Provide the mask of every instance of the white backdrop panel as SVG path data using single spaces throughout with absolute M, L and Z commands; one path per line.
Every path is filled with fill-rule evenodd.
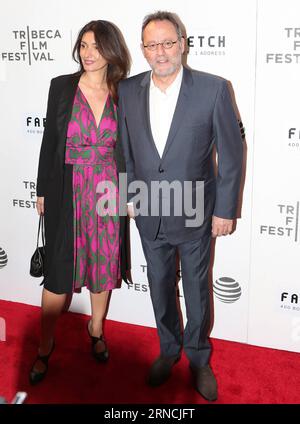
M 299 111 L 298 102 L 300 91 L 300 79 L 298 59 L 296 55 L 300 53 L 299 2 L 292 0 L 285 2 L 275 2 L 265 0 L 259 2 L 258 15 L 258 34 L 257 75 L 254 165 L 254 179 L 253 230 L 249 327 L 249 343 L 296 351 L 300 349 L 299 268 L 296 264 L 299 259 L 299 204 L 300 198 L 299 181 L 300 177 L 299 162 L 300 157 L 299 140 Z
M 41 289 L 37 281 L 28 275 L 29 260 L 35 246 L 37 219 L 34 202 L 37 166 L 50 79 L 57 75 L 74 72 L 78 66 L 71 60 L 71 51 L 79 29 L 91 19 L 106 19 L 115 22 L 123 32 L 132 56 L 133 63 L 131 76 L 149 68 L 140 51 L 140 28 L 143 17 L 154 10 L 167 9 L 177 13 L 186 27 L 189 44 L 187 62 L 190 67 L 220 75 L 232 82 L 239 110 L 247 132 L 247 164 L 242 215 L 234 235 L 218 240 L 215 251 L 213 282 L 225 277 L 237 282 L 241 294 L 233 303 L 224 303 L 215 297 L 213 336 L 233 340 L 299 351 L 296 302 L 292 294 L 297 294 L 296 280 L 299 275 L 295 260 L 299 250 L 298 206 L 300 199 L 298 186 L 299 176 L 299 133 L 297 101 L 299 92 L 298 33 L 284 28 L 297 28 L 300 5 L 296 0 L 281 2 L 245 0 L 242 4 L 237 0 L 206 0 L 201 2 L 172 0 L 139 1 L 133 4 L 115 0 L 113 6 L 93 0 L 65 2 L 29 0 L 25 2 L 12 0 L 2 7 L 0 19 L 0 86 L 1 94 L 0 113 L 2 126 L 0 179 L 2 183 L 1 198 L 0 242 L 0 258 L 0 298 L 36 305 L 40 304 Z M 146 265 L 137 231 L 133 222 L 131 226 L 133 285 L 113 291 L 108 318 L 143 325 L 155 326 L 146 273 Z M 84 290 L 81 295 L 74 295 L 71 310 L 90 313 L 88 292 Z M 282 230 L 283 235 L 272 235 L 274 231 L 278 233 L 278 227 L 293 228 Z M 185 317 L 184 299 L 180 299 Z M 290 206 L 287 210 L 278 204 Z M 255 155 L 252 147 L 255 138 Z M 280 301 L 283 292 L 287 297 Z M 273 56 L 279 52 L 284 56 Z M 279 63 L 287 60 L 293 63 Z

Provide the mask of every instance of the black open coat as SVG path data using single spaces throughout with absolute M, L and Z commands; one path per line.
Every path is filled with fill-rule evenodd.
M 74 236 L 72 227 L 66 225 L 66 214 L 73 214 L 72 199 L 72 178 L 69 165 L 65 165 L 65 149 L 68 124 L 71 116 L 74 98 L 80 77 L 80 72 L 69 75 L 64 75 L 53 79 L 50 86 L 45 127 L 40 154 L 37 183 L 37 196 L 45 198 L 45 226 L 46 248 L 45 275 L 44 282 L 46 288 L 53 287 L 53 292 L 62 293 L 70 291 L 60 288 L 63 286 L 72 289 L 74 246 Z M 126 271 L 128 267 L 128 228 L 127 217 L 120 217 L 121 257 L 121 268 L 122 278 L 126 281 Z M 117 142 L 114 152 L 118 173 L 125 172 L 125 164 L 120 142 Z

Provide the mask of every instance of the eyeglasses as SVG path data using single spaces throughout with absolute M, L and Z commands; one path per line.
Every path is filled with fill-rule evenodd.
M 155 51 L 160 44 L 164 49 L 171 49 L 175 43 L 176 44 L 178 41 L 179 40 L 173 41 L 169 40 L 165 40 L 165 41 L 158 43 L 153 43 L 155 42 L 150 43 L 147 45 L 143 45 L 144 48 L 146 48 L 151 51 Z

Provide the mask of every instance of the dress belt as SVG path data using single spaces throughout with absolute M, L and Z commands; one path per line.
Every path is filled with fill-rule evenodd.
M 99 146 L 95 145 L 87 146 L 73 146 L 67 145 L 66 150 L 65 163 L 68 164 L 84 165 L 111 164 L 113 160 L 113 147 Z

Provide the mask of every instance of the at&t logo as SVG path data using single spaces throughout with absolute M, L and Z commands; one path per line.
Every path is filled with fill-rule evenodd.
M 232 278 L 228 277 L 219 277 L 213 284 L 213 291 L 215 295 L 221 302 L 226 303 L 233 303 L 239 300 L 241 296 L 242 292 L 240 285 L 237 281 Z
M 7 265 L 8 261 L 7 255 L 4 250 L 0 247 L 0 269 L 5 267 Z

